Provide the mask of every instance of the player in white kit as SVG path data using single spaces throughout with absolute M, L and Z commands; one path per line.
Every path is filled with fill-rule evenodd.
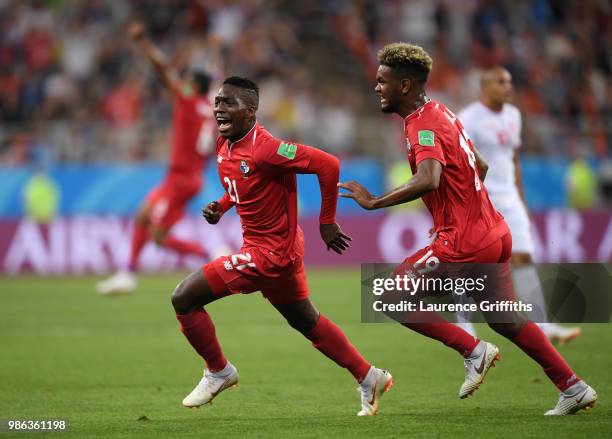
M 517 293 L 521 299 L 534 304 L 539 309 L 530 317 L 537 322 L 547 322 L 547 317 L 540 280 L 533 265 L 534 247 L 530 229 L 530 222 L 524 198 L 518 150 L 521 145 L 521 115 L 519 110 L 509 102 L 512 94 L 512 79 L 510 73 L 502 67 L 495 67 L 483 72 L 481 76 L 481 99 L 472 103 L 459 112 L 458 116 L 469 135 L 489 166 L 485 184 L 492 202 L 495 207 L 504 217 L 511 231 L 512 237 L 512 262 L 514 266 L 513 275 Z M 543 331 L 551 340 L 564 344 L 580 335 L 580 328 L 565 328 L 555 323 L 537 323 Z M 466 320 L 462 325 L 468 331 L 474 333 L 474 326 Z

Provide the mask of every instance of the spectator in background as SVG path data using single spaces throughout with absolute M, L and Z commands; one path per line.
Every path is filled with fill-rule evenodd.
M 140 120 L 141 107 L 142 85 L 141 80 L 134 76 L 127 76 L 105 97 L 102 107 L 103 114 L 106 120 L 111 126 L 110 137 L 110 141 L 119 151 L 122 157 L 130 159 L 139 158 L 135 157 L 137 144 L 140 132 L 138 124 Z
M 372 143 L 371 132 L 384 133 L 375 142 L 396 145 L 396 133 L 381 121 L 373 122 L 367 89 L 376 66 L 374 46 L 407 37 L 433 51 L 436 59 L 431 78 L 431 95 L 447 101 L 456 110 L 476 97 L 475 71 L 496 62 L 507 65 L 516 80 L 516 103 L 525 111 L 526 153 L 569 156 L 572 149 L 567 133 L 575 133 L 586 154 L 604 157 L 610 154 L 612 85 L 612 8 L 606 0 L 560 1 L 549 0 L 488 1 L 378 1 L 293 2 L 281 0 L 262 9 L 263 0 L 187 2 L 157 2 L 150 0 L 76 2 L 8 0 L 0 3 L 0 144 L 18 148 L 10 139 L 29 130 L 28 124 L 35 119 L 50 125 L 45 131 L 55 156 L 64 160 L 104 160 L 163 159 L 164 138 L 168 130 L 171 110 L 151 75 L 132 55 L 120 31 L 131 16 L 146 16 L 157 44 L 163 47 L 186 41 L 173 61 L 180 68 L 192 66 L 214 71 L 217 79 L 232 71 L 251 76 L 262 83 L 262 96 L 276 94 L 280 100 L 261 112 L 262 122 L 280 133 L 299 133 L 299 137 L 318 144 L 313 119 L 322 118 L 342 129 L 334 130 L 336 149 L 344 155 L 363 154 Z M 130 121 L 120 123 L 139 133 L 118 141 L 103 135 L 120 117 Z M 313 87 L 307 84 L 341 84 L 340 94 L 351 99 L 349 105 L 337 105 L 328 87 Z M 118 99 L 127 101 L 127 115 L 114 104 Z M 142 134 L 154 141 L 136 149 Z M 4 152 L 0 157 L 2 163 L 16 154 Z M 134 77 L 139 78 L 139 86 L 125 85 Z M 70 127 L 70 141 L 66 142 L 65 126 Z
M 28 218 L 40 224 L 46 224 L 52 221 L 58 212 L 60 200 L 60 194 L 58 186 L 55 183 L 46 173 L 41 170 L 32 176 L 26 185 L 24 191 L 24 210 Z
M 593 170 L 584 158 L 578 156 L 572 162 L 568 168 L 566 178 L 568 201 L 570 207 L 577 210 L 586 210 L 593 207 L 597 196 L 597 178 Z

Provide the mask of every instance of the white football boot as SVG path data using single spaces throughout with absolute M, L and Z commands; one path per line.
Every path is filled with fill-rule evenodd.
M 221 392 L 226 389 L 235 387 L 238 384 L 239 378 L 238 372 L 235 366 L 228 362 L 225 368 L 221 371 L 213 373 L 206 369 L 203 377 L 191 393 L 184 398 L 182 402 L 183 406 L 190 408 L 196 407 L 213 402 L 211 401 Z
M 576 383 L 563 392 L 560 393 L 560 396 L 556 406 L 544 414 L 547 416 L 560 416 L 573 414 L 580 410 L 584 409 L 586 410 L 592 408 L 595 404 L 597 400 L 597 394 L 594 389 L 581 380 Z
M 564 327 L 558 324 L 554 323 L 544 323 L 538 325 L 551 342 L 556 343 L 560 345 L 564 345 L 581 335 L 581 329 L 578 327 Z
M 463 399 L 471 395 L 479 388 L 483 381 L 485 376 L 490 368 L 495 366 L 495 362 L 500 359 L 499 351 L 498 347 L 490 343 L 481 340 L 474 350 L 472 356 L 464 359 L 465 375 L 465 380 L 459 391 L 459 397 Z
M 393 386 L 393 377 L 388 371 L 376 368 L 373 365 L 364 379 L 360 384 L 359 389 L 361 396 L 361 409 L 357 414 L 357 416 L 371 416 L 376 415 L 379 409 L 380 397 Z
M 137 280 L 135 275 L 128 271 L 121 270 L 110 277 L 98 283 L 96 287 L 99 294 L 106 295 L 129 293 L 133 292 L 137 286 Z

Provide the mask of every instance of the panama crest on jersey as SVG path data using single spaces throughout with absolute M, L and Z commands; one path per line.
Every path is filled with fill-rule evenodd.
M 240 165 L 240 169 L 242 174 L 244 178 L 248 177 L 249 171 L 250 173 L 250 168 L 247 163 L 246 160 L 242 160 Z

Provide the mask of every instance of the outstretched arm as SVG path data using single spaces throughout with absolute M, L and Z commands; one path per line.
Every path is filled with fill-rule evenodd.
M 369 193 L 369 191 L 359 183 L 352 181 L 345 183 L 339 183 L 339 187 L 348 191 L 339 194 L 342 197 L 354 199 L 360 206 L 367 210 L 371 210 L 388 207 L 412 201 L 438 188 L 440 180 L 442 167 L 441 163 L 434 159 L 424 159 L 418 164 L 416 173 L 407 183 L 381 196 L 376 197 Z
M 178 73 L 170 64 L 166 56 L 146 37 L 144 23 L 137 21 L 132 23 L 128 27 L 128 34 L 137 44 L 139 48 L 154 67 L 165 85 L 175 94 L 180 94 L 181 90 L 181 84 Z

